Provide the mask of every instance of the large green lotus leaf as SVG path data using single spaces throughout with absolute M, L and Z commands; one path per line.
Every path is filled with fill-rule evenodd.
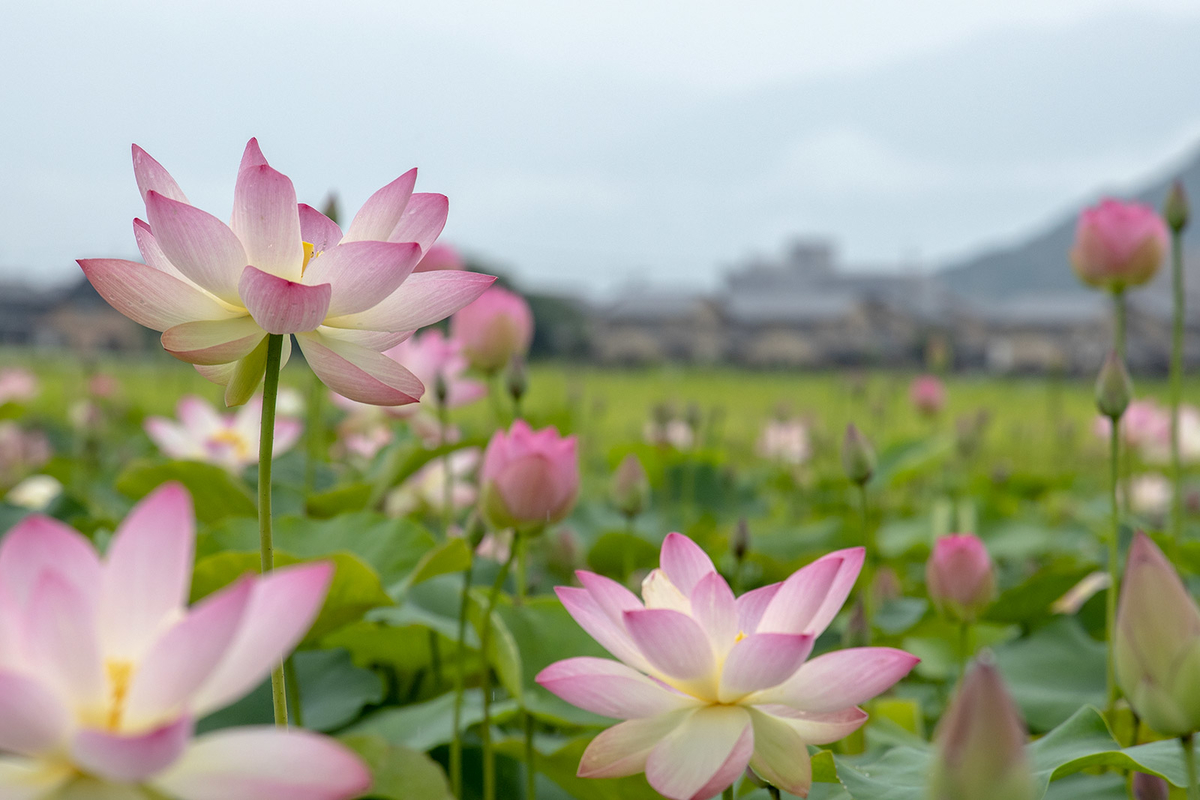
M 453 741 L 453 712 L 454 696 L 451 692 L 422 703 L 384 709 L 368 716 L 345 731 L 345 735 L 377 735 L 391 743 L 422 751 Z M 461 720 L 463 730 L 480 723 L 483 717 L 482 692 L 478 689 L 469 689 L 464 692 Z M 491 716 L 493 724 L 503 724 L 518 715 L 519 707 L 516 701 L 510 699 L 492 703 Z
M 392 603 L 391 599 L 383 590 L 378 575 L 357 556 L 346 552 L 335 552 L 311 560 L 331 561 L 335 567 L 335 573 L 321 611 L 301 646 L 311 646 L 329 633 L 358 620 L 369 610 Z M 243 575 L 260 572 L 260 555 L 256 552 L 223 552 L 197 560 L 190 597 L 193 603 L 230 584 Z M 276 568 L 305 561 L 289 553 L 276 550 L 274 559 Z
M 320 519 L 328 519 L 343 514 L 362 511 L 367 508 L 372 490 L 370 483 L 358 482 L 341 486 L 319 493 L 308 496 L 305 505 L 306 512 L 309 516 Z
M 1045 731 L 1065 721 L 1083 705 L 1103 705 L 1106 695 L 1106 647 L 1088 636 L 1076 620 L 1068 617 L 1058 617 L 1029 636 L 995 647 L 995 657 L 1008 686 L 1032 731 Z
M 885 487 L 898 484 L 930 470 L 947 457 L 953 450 L 955 445 L 953 437 L 945 435 L 906 440 L 886 447 L 880 454 L 875 471 L 868 484 L 872 487 Z
M 342 742 L 360 755 L 371 770 L 373 781 L 369 796 L 383 800 L 453 800 L 453 795 L 446 775 L 441 766 L 424 752 L 392 743 L 378 736 L 358 735 L 341 736 Z
M 535 747 L 536 770 L 549 778 L 576 800 L 658 800 L 662 796 L 652 789 L 641 774 L 623 778 L 605 779 L 580 778 L 576 775 L 581 757 L 592 737 L 585 737 L 572 740 L 546 753 L 541 747 Z M 497 744 L 497 751 L 519 760 L 524 760 L 524 742 L 519 739 L 507 739 Z
M 659 546 L 633 533 L 618 531 L 611 531 L 601 535 L 587 554 L 587 566 L 593 571 L 622 582 L 635 571 L 652 569 L 658 566 Z
M 135 500 L 140 499 L 165 482 L 178 480 L 191 494 L 197 518 L 201 523 L 211 523 L 234 517 L 257 517 L 257 506 L 251 491 L 244 483 L 217 466 L 191 461 L 162 461 L 143 459 L 132 462 L 115 480 L 118 491 Z
M 485 657 L 494 669 L 501 685 L 515 698 L 520 702 L 523 698 L 524 683 L 522 673 L 522 655 L 505 619 L 499 612 L 502 597 L 497 605 L 496 611 L 491 615 L 491 634 L 486 648 Z M 468 617 L 483 647 L 484 638 L 484 622 L 490 598 L 490 590 L 478 588 L 471 591 Z
M 367 706 L 380 703 L 383 698 L 383 682 L 379 673 L 355 666 L 345 649 L 304 651 L 295 656 L 295 671 L 303 712 L 303 723 L 306 728 L 327 732 L 336 730 L 354 721 Z
M 1040 569 L 1023 582 L 1004 591 L 986 613 L 986 619 L 996 622 L 1009 623 L 1026 623 L 1040 620 L 1050 614 L 1051 605 L 1095 569 L 1093 565 L 1081 565 L 1072 560 L 1071 562 L 1050 564 Z

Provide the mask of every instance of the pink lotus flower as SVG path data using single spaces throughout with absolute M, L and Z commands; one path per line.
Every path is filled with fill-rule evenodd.
M 561 437 L 553 427 L 534 432 L 525 421 L 517 419 L 508 432 L 497 431 L 490 440 L 485 452 L 481 475 L 483 512 L 494 528 L 524 528 L 555 523 L 564 518 L 573 506 L 578 494 L 580 480 L 576 436 Z
M 303 796 L 312 800 L 339 800 L 360 795 L 371 781 L 361 760 L 333 740 L 302 731 L 247 727 L 192 737 L 193 721 L 246 695 L 301 640 L 320 608 L 332 575 L 330 564 L 318 563 L 280 569 L 264 577 L 248 576 L 190 608 L 186 605 L 192 575 L 195 532 L 191 501 L 182 487 L 168 483 L 138 504 L 118 529 L 103 560 L 85 537 L 53 519 L 32 515 L 10 531 L 0 544 L 0 750 L 0 797 L 47 798 L 68 785 L 82 797 L 108 796 L 101 784 L 144 786 L 176 800 L 260 800 Z
M 829 625 L 851 591 L 863 563 L 862 547 L 835 552 L 800 570 L 785 581 L 755 590 L 736 599 L 705 553 L 687 537 L 673 532 L 663 542 L 660 566 L 642 584 L 643 603 L 620 584 L 587 571 L 576 573 L 584 588 L 557 588 L 558 597 L 574 619 L 618 660 L 576 657 L 551 664 L 536 677 L 538 683 L 568 702 L 595 713 L 627 720 L 595 737 L 581 758 L 580 777 L 619 777 L 645 772 L 651 787 L 672 800 L 700 800 L 714 796 L 733 783 L 750 766 L 761 778 L 786 791 L 805 797 L 812 782 L 807 745 L 837 742 L 861 726 L 868 716 L 857 705 L 890 688 L 911 670 L 918 658 L 889 648 L 860 648 L 837 651 L 808 660 L 815 638 Z
M 1153 278 L 1160 266 L 1168 246 L 1168 232 L 1162 219 L 1153 208 L 1139 203 L 1128 203 L 1112 199 L 1106 199 L 1097 205 L 1083 211 L 1077 225 L 1075 241 L 1070 253 L 1070 260 L 1077 275 L 1088 285 L 1116 291 L 1146 283 Z
M 144 424 L 145 431 L 163 453 L 171 458 L 193 460 L 217 465 L 234 472 L 257 462 L 260 454 L 260 425 L 262 398 L 258 397 L 233 414 L 221 415 L 207 401 L 195 396 L 187 396 L 180 400 L 177 407 L 179 422 L 161 417 L 149 417 Z M 303 426 L 299 421 L 288 417 L 276 416 L 272 456 L 289 450 L 299 439 Z
M 996 586 L 994 566 L 985 546 L 975 535 L 967 533 L 938 537 L 926 567 L 926 582 L 930 599 L 940 612 L 960 621 L 972 622 L 995 600 Z
M 491 287 L 477 300 L 456 313 L 451 320 L 451 336 L 463 343 L 463 352 L 473 367 L 488 372 L 494 372 L 506 366 L 513 356 L 526 356 L 532 341 L 534 322 L 528 303 L 519 295 L 499 287 Z
M 932 375 L 922 375 L 913 380 L 909 389 L 909 395 L 912 405 L 921 415 L 929 417 L 935 416 L 940 413 L 946 403 L 946 394 L 944 385 L 938 378 Z
M 801 420 L 771 420 L 764 427 L 757 442 L 757 450 L 760 456 L 772 461 L 787 465 L 798 466 L 807 462 L 812 457 L 812 447 L 807 426 Z
M 446 270 L 460 270 L 465 269 L 465 261 L 455 248 L 450 245 L 442 243 L 436 243 L 427 250 L 424 256 L 415 268 L 414 273 Z
M 32 372 L 19 368 L 7 368 L 0 371 L 0 405 L 9 402 L 16 402 L 23 403 L 35 397 L 39 390 L 38 380 Z
M 345 233 L 316 209 L 297 203 L 292 181 L 268 165 L 255 139 L 250 139 L 242 159 L 234 194 L 234 208 L 230 226 L 191 205 L 170 175 L 138 146 L 133 147 L 134 170 L 150 223 L 134 220 L 135 235 L 146 264 L 102 258 L 78 262 L 94 287 L 115 308 L 138 323 L 163 332 L 162 346 L 175 357 L 193 364 L 206 377 L 226 387 L 226 404 L 241 405 L 252 396 L 264 376 L 267 334 L 295 334 L 311 368 L 334 391 L 368 404 L 397 405 L 418 400 L 424 388 L 412 374 L 380 353 L 416 329 L 437 322 L 477 298 L 494 281 L 493 277 L 458 271 L 410 274 L 446 224 L 447 199 L 439 194 L 414 194 L 415 168 L 370 196 Z M 285 360 L 291 337 L 284 337 Z
M 439 330 L 433 329 L 419 336 L 405 341 L 386 351 L 385 355 L 397 361 L 419 378 L 428 389 L 419 406 L 436 409 L 437 403 L 434 388 L 439 378 L 445 386 L 447 408 L 458 408 L 472 403 L 487 395 L 487 387 L 482 383 L 465 377 L 468 366 L 461 342 L 453 338 L 448 338 Z M 402 407 L 406 413 L 415 413 L 410 407 Z

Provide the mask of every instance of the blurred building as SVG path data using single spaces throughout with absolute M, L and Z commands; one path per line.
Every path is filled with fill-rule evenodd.
M 66 349 L 89 354 L 105 351 L 116 352 L 134 352 L 144 350 L 156 335 L 112 309 L 85 279 L 81 278 L 76 283 L 63 287 L 40 288 L 18 283 L 0 283 L 0 346 L 27 346 L 41 348 Z

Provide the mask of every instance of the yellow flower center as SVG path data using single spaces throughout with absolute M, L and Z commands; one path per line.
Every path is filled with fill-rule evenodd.
M 225 446 L 231 447 L 234 451 L 236 457 L 240 460 L 249 457 L 250 445 L 242 435 L 235 431 L 226 429 L 218 432 L 209 438 L 209 444 L 214 447 Z
M 316 247 L 311 243 L 307 242 L 302 242 L 304 257 L 302 265 L 301 276 L 302 277 L 310 261 L 314 256 L 319 254 L 314 252 Z
M 123 660 L 108 660 L 105 665 L 110 687 L 110 701 L 106 721 L 106 725 L 109 730 L 115 731 L 119 730 L 125 708 L 125 704 L 134 671 L 134 663 Z

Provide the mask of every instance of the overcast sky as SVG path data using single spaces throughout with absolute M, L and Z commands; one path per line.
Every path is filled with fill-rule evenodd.
M 851 262 L 886 269 L 937 267 L 973 250 L 1032 232 L 1081 199 L 1170 171 L 1200 146 L 1200 7 L 1192 0 L 878 0 L 725 2 L 644 0 L 459 2 L 50 2 L 6 7 L 0 69 L 0 272 L 28 280 L 65 280 L 77 275 L 74 258 L 136 254 L 130 220 L 142 211 L 130 167 L 129 144 L 138 142 L 170 170 L 195 204 L 226 217 L 239 156 L 247 138 L 257 136 L 271 164 L 292 177 L 302 200 L 315 204 L 336 188 L 348 215 L 374 190 L 413 165 L 420 167 L 418 190 L 444 192 L 452 204 L 445 239 L 533 285 L 607 291 L 636 278 L 664 284 L 714 285 L 723 267 L 752 253 L 770 254 L 795 234 L 828 235 Z

